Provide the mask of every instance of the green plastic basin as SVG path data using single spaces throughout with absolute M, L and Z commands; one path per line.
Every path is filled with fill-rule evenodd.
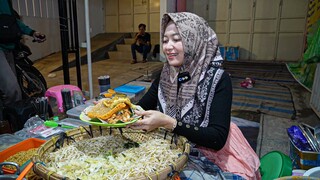
M 260 166 L 260 171 L 262 178 L 262 180 L 268 180 L 275 179 L 281 177 L 288 176 L 292 175 L 292 171 L 293 167 L 292 162 L 289 156 L 286 155 L 279 151 L 273 151 L 264 155 L 260 160 L 261 165 Z

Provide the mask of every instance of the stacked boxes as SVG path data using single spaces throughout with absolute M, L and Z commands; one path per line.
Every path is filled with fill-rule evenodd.
M 225 60 L 230 61 L 234 61 L 239 60 L 240 56 L 239 53 L 240 49 L 239 46 L 220 46 L 219 48 L 222 56 Z

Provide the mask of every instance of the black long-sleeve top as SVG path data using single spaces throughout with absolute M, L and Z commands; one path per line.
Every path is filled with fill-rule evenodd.
M 196 144 L 216 150 L 220 150 L 224 145 L 227 139 L 230 126 L 231 109 L 232 97 L 232 88 L 231 79 L 228 74 L 224 72 L 218 84 L 217 83 L 215 94 L 212 103 L 210 111 L 208 127 L 197 127 L 189 125 L 185 123 L 179 122 L 177 126 L 173 132 L 186 137 L 187 139 Z M 158 88 L 160 79 L 160 78 L 155 79 L 147 93 L 142 97 L 138 104 L 144 109 L 147 110 L 156 109 L 157 103 Z

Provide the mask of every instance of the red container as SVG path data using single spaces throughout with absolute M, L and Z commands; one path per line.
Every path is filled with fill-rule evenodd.
M 46 140 L 43 140 L 35 138 L 29 138 L 6 149 L 0 152 L 0 162 L 4 162 L 4 160 L 5 160 L 19 152 L 24 151 L 26 151 L 32 148 L 37 148 L 41 146 L 45 141 Z M 32 167 L 32 163 L 29 163 L 26 167 L 20 174 L 21 176 L 25 176 L 27 173 Z M 16 172 L 14 171 L 3 167 L 3 172 L 7 174 L 13 174 Z M 19 177 L 18 179 L 23 179 Z

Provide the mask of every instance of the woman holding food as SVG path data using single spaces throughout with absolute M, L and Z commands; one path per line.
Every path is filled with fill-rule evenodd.
M 150 89 L 138 104 L 147 111 L 135 111 L 144 118 L 129 126 L 133 129 L 139 129 L 151 131 L 159 127 L 165 128 L 179 135 L 185 136 L 188 140 L 195 144 L 195 149 L 220 168 L 222 171 L 229 172 L 239 175 L 247 179 L 260 179 L 259 167 L 260 163 L 258 157 L 250 146 L 237 126 L 230 122 L 232 97 L 232 86 L 230 77 L 221 67 L 223 59 L 220 54 L 217 37 L 215 33 L 201 17 L 191 13 L 184 12 L 182 13 L 168 13 L 163 16 L 161 28 L 161 36 L 163 43 L 163 51 L 167 59 L 162 70 L 160 77 L 154 81 Z

